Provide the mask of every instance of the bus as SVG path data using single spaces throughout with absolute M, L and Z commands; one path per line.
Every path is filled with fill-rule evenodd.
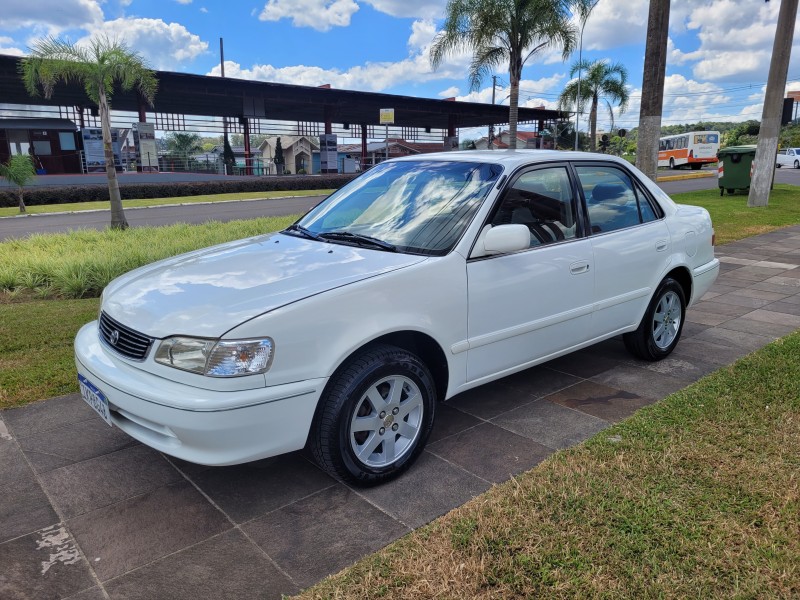
M 687 165 L 696 170 L 700 169 L 703 164 L 716 162 L 719 148 L 720 133 L 716 131 L 695 131 L 682 134 L 667 136 L 660 138 L 659 143 L 658 166 L 674 169 L 683 167 Z

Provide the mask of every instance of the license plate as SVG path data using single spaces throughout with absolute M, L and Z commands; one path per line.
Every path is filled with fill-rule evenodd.
M 104 394 L 92 383 L 86 378 L 79 374 L 78 379 L 82 398 L 90 406 L 111 426 L 112 422 L 110 416 L 108 401 Z

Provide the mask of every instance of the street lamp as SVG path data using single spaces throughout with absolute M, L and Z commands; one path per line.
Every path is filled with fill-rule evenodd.
M 575 123 L 575 133 L 574 150 L 578 151 L 579 133 L 578 128 L 580 112 L 582 64 L 582 39 L 585 25 L 592 10 L 600 0 L 594 0 L 593 2 L 581 5 L 580 14 L 581 24 L 579 42 L 579 65 Z

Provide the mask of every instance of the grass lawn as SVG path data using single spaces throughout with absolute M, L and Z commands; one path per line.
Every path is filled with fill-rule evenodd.
M 492 489 L 463 506 L 301 594 L 303 599 L 543 598 L 800 598 L 800 333 L 794 333 L 648 408 L 579 446 L 557 453 L 533 470 Z
M 163 198 L 123 200 L 124 208 L 157 206 L 171 204 L 180 204 L 201 203 L 242 200 L 313 196 L 327 196 L 336 190 L 330 189 L 322 189 L 318 190 L 302 190 L 259 192 L 248 192 Z M 92 202 L 29 206 L 26 214 L 42 214 L 58 212 L 77 212 L 89 210 L 109 210 L 109 201 L 104 201 Z M 19 209 L 15 207 L 0 208 L 0 217 L 19 216 Z
M 717 243 L 721 245 L 750 236 L 768 232 L 779 228 L 800 223 L 800 187 L 786 184 L 776 184 L 770 195 L 769 206 L 761 208 L 747 208 L 748 195 L 741 192 L 735 195 L 720 197 L 718 190 L 707 190 L 677 194 L 672 196 L 676 202 L 701 206 L 710 212 L 715 230 Z

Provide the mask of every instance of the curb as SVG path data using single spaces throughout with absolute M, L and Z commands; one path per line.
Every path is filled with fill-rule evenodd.
M 666 181 L 673 181 L 695 179 L 713 177 L 717 174 L 714 172 L 702 172 L 700 173 L 696 173 L 681 175 L 675 175 L 657 176 L 657 182 Z

